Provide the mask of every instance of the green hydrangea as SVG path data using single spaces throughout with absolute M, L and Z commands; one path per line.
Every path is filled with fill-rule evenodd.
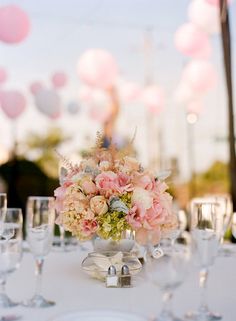
M 123 194 L 123 195 L 119 197 L 122 202 L 130 209 L 131 207 L 131 195 L 133 195 L 129 192 L 130 193 Z
M 128 229 L 130 229 L 130 227 L 126 219 L 126 214 L 122 212 L 112 211 L 114 212 L 108 212 L 100 217 L 99 220 L 99 228 L 97 232 L 98 236 L 99 236 L 104 239 L 108 239 L 110 238 L 117 241 L 121 239 L 122 233 L 122 232 Z

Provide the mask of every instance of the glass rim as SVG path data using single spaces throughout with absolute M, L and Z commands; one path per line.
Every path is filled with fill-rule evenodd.
M 0 193 L 0 196 L 7 196 L 7 193 Z
M 206 201 L 208 200 L 204 201 L 193 201 L 192 203 L 193 207 L 196 203 L 196 205 L 202 205 L 200 204 L 206 205 L 204 204 L 211 205 L 217 205 L 221 204 L 218 202 L 208 201 L 210 200 Z
M 22 208 L 12 207 L 8 207 L 7 206 L 6 211 L 10 211 L 8 210 L 13 211 L 22 211 Z
M 29 195 L 28 200 L 54 200 L 56 199 L 52 196 L 30 196 Z

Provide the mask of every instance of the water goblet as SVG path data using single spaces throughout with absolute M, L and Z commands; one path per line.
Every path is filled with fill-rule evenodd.
M 28 301 L 24 302 L 24 306 L 31 307 L 48 307 L 54 305 L 55 303 L 44 298 L 41 293 L 42 278 L 43 266 L 45 258 L 51 250 L 54 234 L 55 210 L 54 197 L 50 197 L 30 196 L 27 201 L 26 229 L 27 239 L 29 246 L 30 250 L 34 257 L 36 265 L 35 273 L 36 277 L 36 288 L 34 296 L 30 299 Z
M 23 241 L 22 232 L 22 228 L 23 220 L 22 213 L 21 209 L 17 208 L 8 208 L 6 211 L 5 218 L 2 229 L 0 244 L 0 307 L 9 308 L 18 305 L 18 303 L 13 302 L 6 294 L 5 288 L 7 276 L 15 271 L 19 267 L 22 256 L 22 239 Z
M 190 227 L 192 236 L 196 246 L 196 264 L 200 267 L 199 276 L 199 285 L 201 292 L 200 304 L 196 312 L 189 312 L 186 316 L 188 320 L 205 321 L 221 320 L 221 315 L 211 312 L 208 307 L 206 300 L 206 293 L 207 281 L 209 273 L 209 269 L 213 264 L 218 251 L 222 234 L 222 216 L 220 204 L 207 199 L 205 200 L 193 200 L 191 206 L 191 222 Z
M 221 245 L 222 245 L 224 241 L 224 237 L 227 230 L 228 229 L 232 219 L 233 214 L 232 203 L 232 202 L 229 196 L 227 195 L 215 194 L 217 195 L 212 194 L 214 195 L 210 195 L 206 196 L 205 200 L 206 200 L 217 203 L 218 205 L 218 209 L 219 215 L 218 219 L 221 224 L 221 237 L 220 241 Z
M 174 290 L 176 290 L 183 282 L 190 266 L 192 254 L 192 243 L 191 238 L 188 232 L 183 233 L 178 235 L 174 240 L 169 238 L 165 238 L 161 240 L 158 246 L 158 251 L 156 256 L 155 246 L 149 257 L 147 263 L 148 267 L 146 272 L 150 277 L 151 281 L 154 285 L 158 286 L 162 294 L 162 309 L 159 315 L 154 321 L 181 321 L 182 319 L 177 317 L 173 314 L 171 304 Z
M 7 197 L 6 193 L 0 193 L 0 235 L 1 235 L 3 223 L 5 217 L 7 206 Z

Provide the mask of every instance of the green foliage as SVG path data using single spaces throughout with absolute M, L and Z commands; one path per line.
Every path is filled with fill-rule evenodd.
M 218 161 L 216 161 L 206 172 L 196 175 L 195 179 L 195 183 L 196 191 L 197 195 L 201 195 L 207 193 L 227 193 L 229 190 L 229 182 L 228 169 L 228 165 L 222 162 Z
M 56 152 L 60 145 L 69 139 L 69 137 L 65 136 L 60 128 L 53 127 L 48 130 L 44 135 L 40 134 L 31 133 L 26 139 L 24 149 L 24 154 L 34 155 L 33 156 L 35 162 L 44 172 L 48 176 L 54 178 L 58 178 L 58 165 L 59 161 L 58 156 Z

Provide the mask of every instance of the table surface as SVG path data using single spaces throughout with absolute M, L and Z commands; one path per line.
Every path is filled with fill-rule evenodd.
M 52 250 L 45 261 L 43 276 L 43 295 L 48 299 L 54 300 L 56 303 L 55 307 L 35 309 L 19 306 L 9 309 L 0 309 L 0 315 L 14 314 L 18 314 L 22 316 L 22 321 L 42 321 L 53 320 L 54 317 L 62 313 L 78 310 L 105 309 L 113 309 L 121 311 L 140 314 L 149 320 L 160 312 L 161 306 L 161 295 L 159 289 L 145 279 L 141 273 L 138 275 L 132 288 L 106 288 L 103 282 L 91 278 L 82 271 L 81 266 L 81 262 L 88 254 L 79 247 L 77 250 L 68 252 L 56 252 Z M 211 309 L 220 313 L 224 316 L 223 321 L 231 321 L 235 320 L 236 310 L 236 245 L 234 249 L 235 255 L 226 257 L 217 257 L 214 265 L 210 271 L 207 290 L 208 294 L 208 302 Z M 34 292 L 35 283 L 34 268 L 34 260 L 31 253 L 25 252 L 21 264 L 18 270 L 8 277 L 7 284 L 7 292 L 10 297 L 17 301 L 22 301 L 31 297 Z M 197 268 L 192 268 L 185 281 L 174 293 L 173 308 L 176 315 L 181 316 L 187 311 L 196 309 L 199 302 L 198 273 Z

